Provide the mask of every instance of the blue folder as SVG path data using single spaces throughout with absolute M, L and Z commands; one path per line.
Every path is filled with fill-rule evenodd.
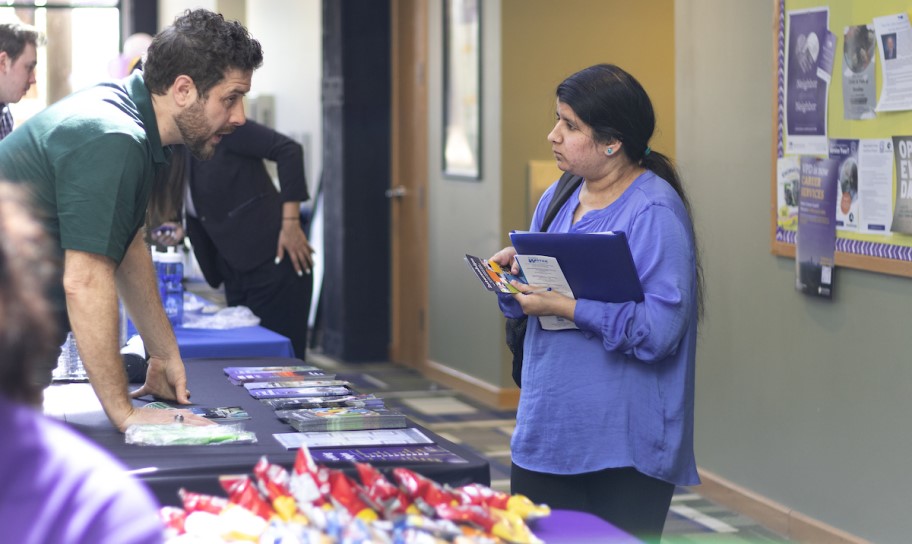
M 603 233 L 567 233 L 513 232 L 509 235 L 518 255 L 542 255 L 556 258 L 566 279 L 576 298 L 610 302 L 644 301 L 644 295 L 626 237 L 623 232 Z

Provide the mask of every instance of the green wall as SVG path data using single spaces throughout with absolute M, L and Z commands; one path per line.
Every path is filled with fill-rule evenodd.
M 908 467 L 912 447 L 912 336 L 906 326 L 912 304 L 912 280 L 841 268 L 836 270 L 834 300 L 819 300 L 794 291 L 794 261 L 769 254 L 773 68 L 773 6 L 771 0 L 685 0 L 676 3 L 677 125 L 677 159 L 690 192 L 704 253 L 708 305 L 698 344 L 696 431 L 697 463 L 703 468 L 807 516 L 874 542 L 908 542 L 912 529 L 912 470 Z

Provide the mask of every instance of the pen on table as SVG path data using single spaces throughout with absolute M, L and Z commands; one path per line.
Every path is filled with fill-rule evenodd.
M 552 288 L 548 287 L 543 289 L 534 290 L 523 292 L 523 295 L 537 294 L 540 293 L 548 292 L 552 291 Z

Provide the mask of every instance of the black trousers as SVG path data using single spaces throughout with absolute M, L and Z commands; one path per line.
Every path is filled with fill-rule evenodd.
M 268 261 L 249 271 L 241 272 L 232 269 L 220 255 L 217 264 L 220 273 L 224 279 L 226 301 L 229 306 L 246 306 L 261 319 L 262 326 L 287 337 L 291 340 L 296 357 L 304 360 L 306 352 L 308 332 L 308 320 L 313 284 L 312 273 L 298 277 L 287 255 L 278 266 L 272 261 Z
M 600 517 L 636 537 L 648 542 L 659 542 L 675 486 L 670 483 L 647 476 L 630 467 L 612 469 L 573 475 L 559 475 L 529 471 L 513 463 L 511 470 L 511 493 L 528 496 L 533 502 L 546 504 L 553 508 L 588 512 Z

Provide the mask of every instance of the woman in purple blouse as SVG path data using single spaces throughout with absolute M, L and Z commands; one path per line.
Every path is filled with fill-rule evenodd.
M 636 79 L 616 66 L 603 64 L 589 67 L 568 77 L 557 87 L 556 124 L 548 136 L 559 169 L 583 177 L 583 181 L 559 211 L 548 230 L 552 232 L 591 233 L 623 231 L 627 236 L 645 296 L 642 302 L 611 303 L 566 297 L 554 291 L 525 295 L 500 295 L 500 307 L 507 317 L 529 316 L 525 339 L 521 395 L 512 443 L 511 490 L 556 508 L 590 512 L 647 541 L 660 538 L 675 486 L 699 484 L 693 450 L 694 368 L 698 322 L 702 305 L 702 275 L 688 202 L 680 178 L 670 159 L 649 147 L 656 123 L 650 98 Z M 554 315 L 574 321 L 577 330 L 543 330 L 537 317 Z M 531 230 L 538 231 L 557 184 L 546 190 L 533 216 Z M 516 252 L 509 246 L 491 258 L 504 266 L 510 265 Z M 515 285 L 522 291 L 535 290 L 535 286 Z

